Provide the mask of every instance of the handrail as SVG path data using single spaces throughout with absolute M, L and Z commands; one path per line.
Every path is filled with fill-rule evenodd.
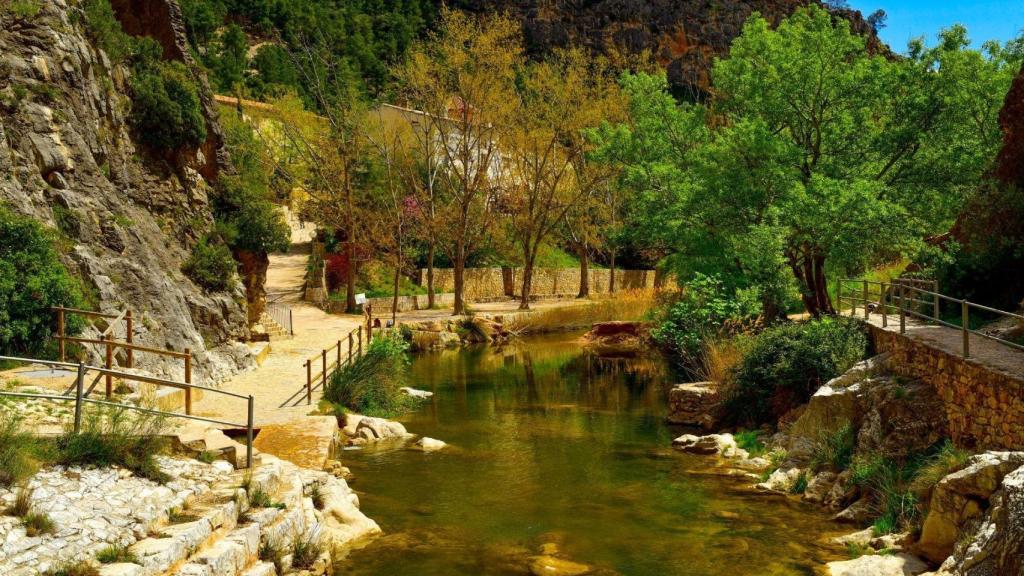
M 184 359 L 191 355 L 188 353 L 156 348 L 135 344 L 110 340 L 94 339 L 66 336 L 56 336 L 55 338 L 78 343 L 95 344 L 105 345 L 109 342 L 113 347 L 136 351 L 147 352 L 171 357 Z
M 118 318 L 119 314 L 106 313 L 95 311 L 64 307 L 56 307 L 51 307 L 52 311 L 70 313 L 86 316 L 115 319 L 113 318 Z
M 0 396 L 43 399 L 57 401 L 75 401 L 74 424 L 74 433 L 78 434 L 81 430 L 82 407 L 84 403 L 127 409 L 149 414 L 192 420 L 224 426 L 241 427 L 246 429 L 246 466 L 251 469 L 253 460 L 254 418 L 255 405 L 253 395 L 247 396 L 203 386 L 172 381 L 148 376 L 132 374 L 84 364 L 80 362 L 75 364 L 45 360 L 5 356 L 0 356 L 0 360 L 42 365 L 76 368 L 75 395 L 38 394 L 6 391 L 0 390 Z M 84 390 L 85 375 L 90 369 L 104 375 L 174 387 L 189 391 L 195 388 L 247 400 L 247 422 L 244 424 L 191 415 L 190 394 L 186 393 L 186 413 L 169 412 L 109 401 L 109 395 L 107 400 L 88 399 Z
M 1024 350 L 1024 345 L 977 330 L 970 329 L 970 314 L 972 308 L 989 313 L 1024 321 L 1024 315 L 997 309 L 940 293 L 936 281 L 898 278 L 889 283 L 860 279 L 843 278 L 838 280 L 836 290 L 837 310 L 841 310 L 844 302 L 850 303 L 850 316 L 856 316 L 858 304 L 863 306 L 864 321 L 869 320 L 873 305 L 876 311 L 881 309 L 883 327 L 887 327 L 890 307 L 895 307 L 899 316 L 901 334 L 906 332 L 905 316 L 917 317 L 927 322 L 960 330 L 962 334 L 962 354 L 965 359 L 970 357 L 970 334 L 999 342 L 1016 349 Z M 960 325 L 941 318 L 941 302 L 948 302 L 960 306 Z M 879 286 L 878 299 L 873 301 L 870 297 L 869 286 Z M 923 304 L 931 308 L 930 313 L 920 311 L 914 304 Z M 860 290 L 854 287 L 844 294 L 844 288 L 852 283 L 859 285 Z M 927 290 L 915 284 L 930 283 L 934 290 Z M 914 296 L 930 297 L 930 299 L 917 298 Z

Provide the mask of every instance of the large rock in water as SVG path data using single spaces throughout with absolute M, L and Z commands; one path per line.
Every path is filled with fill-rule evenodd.
M 916 552 L 931 561 L 941 563 L 954 552 L 954 548 L 969 523 L 978 519 L 990 505 L 990 499 L 1004 482 L 1004 478 L 1011 472 L 1024 466 L 1024 452 L 988 452 L 971 457 L 966 467 L 945 477 L 934 487 L 929 504 L 929 512 L 923 524 L 921 536 L 915 548 Z M 1024 508 L 1018 513 L 1017 521 L 1024 522 Z M 1023 523 L 1019 528 L 1024 529 Z
M 721 400 L 717 385 L 713 382 L 693 382 L 673 386 L 669 392 L 669 410 L 666 418 L 669 423 L 699 426 L 708 429 L 713 428 L 718 420 L 718 411 Z
M 638 353 L 644 349 L 644 341 L 647 330 L 646 324 L 641 322 L 619 321 L 611 321 L 592 324 L 591 330 L 584 336 L 585 348 L 600 355 L 612 356 L 617 355 L 630 355 Z

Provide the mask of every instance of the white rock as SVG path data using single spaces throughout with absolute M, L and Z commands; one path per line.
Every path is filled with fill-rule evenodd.
M 900 554 L 891 555 L 874 555 L 862 556 L 853 560 L 827 563 L 828 572 L 830 576 L 916 576 L 928 571 L 928 566 L 919 559 L 908 554 Z
M 425 452 L 431 452 L 443 449 L 448 445 L 443 441 L 427 437 L 422 437 L 416 441 L 415 446 Z
M 435 394 L 433 392 L 421 390 L 410 387 L 401 387 L 400 390 L 411 397 L 419 399 L 426 399 L 431 397 Z

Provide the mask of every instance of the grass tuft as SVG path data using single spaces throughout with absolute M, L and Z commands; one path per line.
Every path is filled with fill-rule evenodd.
M 111 545 L 101 550 L 97 553 L 96 558 L 101 564 L 128 563 L 137 563 L 137 558 L 127 547 L 115 545 Z
M 818 440 L 815 444 L 810 465 L 813 470 L 817 471 L 826 467 L 837 473 L 849 468 L 855 449 L 856 434 L 850 422 L 845 422 L 835 429 L 830 431 L 823 431 Z
M 17 517 L 25 517 L 31 510 L 31 499 L 32 491 L 25 487 L 21 487 L 17 492 L 15 502 L 5 512 L 7 515 Z
M 304 569 L 312 567 L 323 551 L 323 545 L 315 531 L 306 538 L 297 533 L 293 538 L 292 543 L 292 568 Z
M 310 497 L 314 506 L 318 510 L 323 510 L 325 503 L 323 494 L 319 482 L 315 482 L 311 485 L 310 492 Z
M 276 574 L 284 574 L 284 559 L 286 555 L 286 551 L 277 540 L 269 538 L 261 543 L 258 552 L 259 559 L 264 562 L 269 562 L 274 565 Z
M 46 572 L 44 576 L 99 576 L 99 570 L 87 561 L 81 561 L 73 563 L 68 563 L 61 565 Z
M 103 466 L 119 465 L 142 477 L 163 483 L 169 480 L 168 476 L 159 469 L 153 456 L 164 449 L 164 442 L 161 435 L 165 428 L 165 419 L 161 416 L 136 412 L 121 408 L 102 407 L 88 412 L 83 420 L 81 432 L 77 434 L 69 430 L 58 440 L 59 462 L 66 465 L 73 464 Z
M 44 513 L 31 511 L 22 517 L 22 524 L 25 528 L 27 537 L 32 537 L 55 532 L 55 525 L 50 517 Z
M 622 321 L 635 321 L 649 318 L 657 303 L 657 293 L 654 289 L 620 290 L 613 295 L 602 298 L 591 303 L 571 306 L 547 308 L 528 313 L 511 315 L 503 327 L 512 333 L 522 335 L 526 334 L 550 332 L 588 327 L 595 323 L 615 320 Z
M 738 447 L 748 452 L 751 457 L 755 457 L 764 454 L 766 448 L 759 438 L 759 432 L 755 430 L 738 432 L 734 434 L 734 438 L 737 443 Z
M 417 401 L 400 390 L 407 385 L 409 360 L 407 356 L 408 344 L 398 336 L 390 334 L 373 340 L 365 354 L 332 375 L 327 384 L 324 397 L 334 404 L 364 415 L 390 418 L 406 412 L 416 405 Z

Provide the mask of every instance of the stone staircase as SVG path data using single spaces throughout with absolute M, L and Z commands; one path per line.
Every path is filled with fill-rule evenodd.
M 100 576 L 270 576 L 289 573 L 324 574 L 330 567 L 329 545 L 312 566 L 291 570 L 291 542 L 319 532 L 316 508 L 308 495 L 316 481 L 307 483 L 294 465 L 265 455 L 263 464 L 252 471 L 239 470 L 209 492 L 187 503 L 184 510 L 173 512 L 153 525 L 147 537 L 128 547 L 133 562 L 101 565 Z M 282 572 L 270 561 L 260 558 L 261 547 L 269 544 L 285 552 L 279 562 Z M 257 491 L 267 495 L 272 505 L 261 507 L 250 506 L 250 500 Z
M 274 341 L 278 340 L 287 339 L 292 337 L 284 327 L 283 327 L 268 314 L 265 311 L 260 318 L 259 323 L 263 328 L 263 332 L 268 336 L 270 341 Z

